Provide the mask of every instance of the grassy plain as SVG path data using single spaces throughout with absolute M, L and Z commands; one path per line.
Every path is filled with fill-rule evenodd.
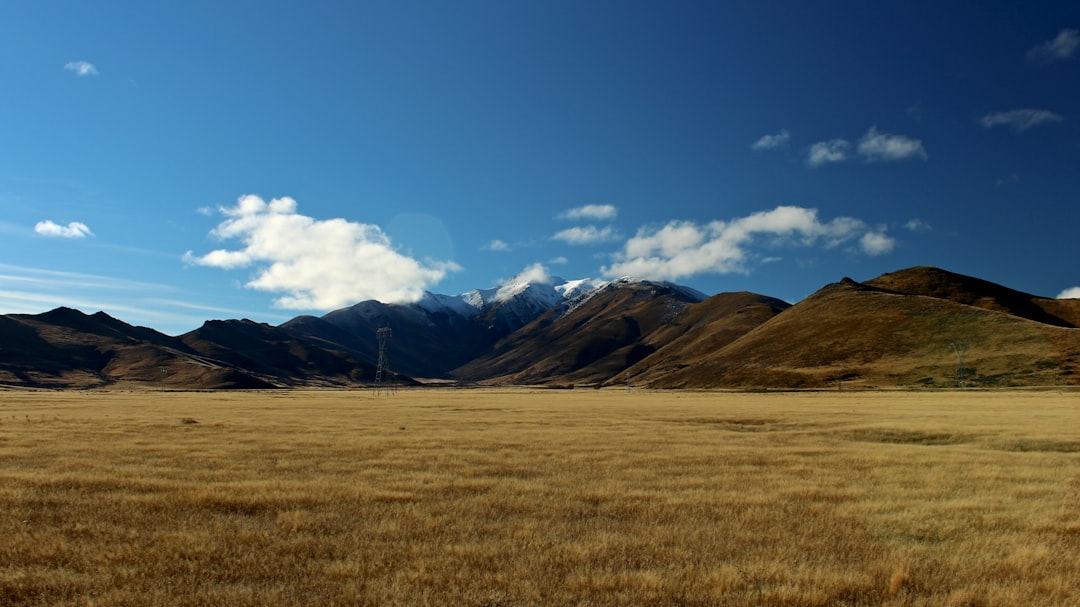
M 730 393 L 520 390 L 409 390 L 378 396 L 368 392 L 145 393 L 0 391 L 0 605 L 474 605 L 730 605 L 1055 606 L 1080 604 L 1080 394 L 1073 392 Z

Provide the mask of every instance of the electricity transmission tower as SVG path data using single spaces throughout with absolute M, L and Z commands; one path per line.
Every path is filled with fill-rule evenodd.
M 389 365 L 387 349 L 387 344 L 392 334 L 390 327 L 381 327 L 376 332 L 378 344 L 378 360 L 375 378 L 375 391 L 377 395 L 383 387 L 384 377 L 384 373 L 389 374 Z
M 952 348 L 956 355 L 958 360 L 955 375 L 958 388 L 964 388 L 966 379 L 965 374 L 964 357 L 969 347 L 969 341 L 965 339 L 963 340 L 953 340 L 951 343 Z

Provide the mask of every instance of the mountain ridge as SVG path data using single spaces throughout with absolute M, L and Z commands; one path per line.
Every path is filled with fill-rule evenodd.
M 429 293 L 413 304 L 360 303 L 319 316 L 301 315 L 277 326 L 246 320 L 210 320 L 193 331 L 174 337 L 126 323 L 100 311 L 90 315 L 65 306 L 40 314 L 0 314 L 0 386 L 31 388 L 103 388 L 226 389 L 371 386 L 379 356 L 375 331 L 390 327 L 386 364 L 394 383 L 420 385 L 429 381 L 490 385 L 611 386 L 628 384 L 661 388 L 802 389 L 834 386 L 935 388 L 959 386 L 952 342 L 968 343 L 966 386 L 1080 385 L 1080 300 L 1061 300 L 1035 296 L 984 280 L 929 267 L 913 267 L 861 282 L 845 277 L 793 305 L 773 297 L 747 292 L 720 293 L 710 297 L 676 283 L 631 279 L 570 281 L 550 276 L 521 276 L 498 288 L 473 290 L 456 296 Z

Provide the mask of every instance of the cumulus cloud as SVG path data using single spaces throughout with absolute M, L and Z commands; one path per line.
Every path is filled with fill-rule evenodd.
M 273 302 L 279 308 L 328 310 L 371 299 L 389 303 L 413 302 L 421 298 L 425 290 L 461 267 L 452 261 L 429 261 L 422 263 L 395 250 L 388 236 L 377 226 L 339 219 L 317 220 L 297 213 L 297 202 L 288 196 L 267 202 L 254 194 L 240 197 L 235 207 L 218 209 L 227 218 L 210 233 L 221 240 L 238 239 L 244 245 L 237 249 L 218 249 L 197 257 L 189 251 L 184 257 L 188 263 L 225 269 L 255 267 L 254 277 L 245 285 L 253 289 L 282 294 Z
M 829 141 L 824 141 L 813 144 L 808 149 L 806 157 L 806 164 L 812 168 L 817 168 L 824 165 L 844 161 L 848 159 L 848 151 L 851 143 L 843 139 L 834 139 Z
M 879 255 L 890 252 L 896 243 L 883 229 L 873 230 L 857 218 L 839 217 L 825 223 L 819 219 L 817 210 L 793 206 L 781 206 L 772 210 L 760 212 L 727 222 L 715 221 L 703 224 L 689 221 L 673 221 L 660 228 L 642 228 L 624 244 L 623 249 L 616 254 L 614 264 L 601 268 L 606 276 L 629 275 L 662 280 L 675 280 L 702 273 L 724 274 L 747 271 L 747 265 L 754 255 L 750 248 L 763 237 L 774 244 L 817 245 L 832 248 L 854 241 L 862 252 L 869 255 Z
M 984 127 L 991 128 L 998 126 L 1007 126 L 1020 133 L 1041 124 L 1064 121 L 1062 116 L 1051 111 L 1040 109 L 1026 108 L 1002 112 L 989 113 L 980 120 Z
M 860 157 L 869 162 L 898 161 L 918 158 L 923 160 L 927 160 L 927 154 L 920 140 L 901 135 L 879 132 L 876 127 L 871 127 L 858 143 L 857 152 Z
M 859 248 L 866 254 L 872 256 L 877 256 L 889 253 L 893 251 L 896 245 L 896 240 L 880 231 L 875 232 L 867 232 L 859 239 Z
M 494 239 L 489 244 L 484 247 L 486 250 L 495 251 L 510 251 L 510 246 L 506 242 L 498 239 Z
M 559 214 L 558 218 L 562 219 L 577 220 L 582 219 L 603 221 L 614 219 L 617 214 L 617 208 L 609 204 L 603 205 L 586 205 L 567 210 Z
M 34 230 L 37 234 L 48 237 L 73 238 L 83 238 L 94 235 L 87 225 L 80 222 L 71 222 L 64 226 L 57 224 L 50 220 L 46 220 L 36 223 Z
M 1080 299 L 1080 286 L 1069 288 L 1060 293 L 1057 297 L 1057 299 Z
M 790 133 L 785 129 L 781 129 L 779 133 L 775 134 L 767 134 L 763 136 L 751 145 L 751 149 L 757 151 L 772 149 L 786 145 L 790 139 Z
M 595 226 L 579 226 L 563 230 L 555 234 L 552 238 L 573 245 L 586 245 L 610 241 L 619 237 L 616 231 L 610 225 L 599 229 Z
M 98 75 L 98 71 L 94 65 L 85 61 L 72 61 L 65 64 L 64 69 L 73 72 L 78 76 Z
M 1080 48 L 1080 30 L 1074 29 L 1062 29 L 1055 38 L 1037 45 L 1028 51 L 1027 56 L 1029 61 L 1036 63 L 1050 63 L 1055 61 L 1068 59 L 1074 56 Z

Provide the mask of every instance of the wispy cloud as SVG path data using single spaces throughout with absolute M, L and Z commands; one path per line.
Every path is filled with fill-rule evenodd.
M 876 162 L 899 161 L 913 159 L 919 159 L 926 160 L 928 156 L 920 140 L 901 135 L 895 135 L 878 131 L 876 126 L 870 128 L 866 134 L 860 139 L 857 150 L 858 155 L 867 162 Z
M 586 205 L 574 208 L 564 211 L 558 215 L 558 219 L 580 220 L 580 219 L 604 221 L 614 219 L 617 214 L 617 208 L 609 204 L 603 205 Z
M 1027 108 L 1008 111 L 991 113 L 984 116 L 981 121 L 984 127 L 991 128 L 998 126 L 1008 126 L 1016 132 L 1022 132 L 1039 125 L 1048 123 L 1059 122 L 1065 119 L 1062 116 L 1049 110 Z
M 785 129 L 781 129 L 779 133 L 773 134 L 765 134 L 751 145 L 751 149 L 757 151 L 768 150 L 780 147 L 786 145 L 790 139 L 790 132 Z
M 1080 286 L 1069 288 L 1061 292 L 1057 297 L 1057 299 L 1080 299 Z
M 932 227 L 926 222 L 918 218 L 914 218 L 905 223 L 904 227 L 908 230 L 914 232 L 927 232 L 932 230 Z
M 1021 181 L 1018 175 L 1013 173 L 1003 177 L 999 178 L 995 181 L 995 185 L 999 187 L 1017 184 Z
M 552 238 L 573 245 L 586 245 L 611 241 L 617 239 L 618 235 L 613 227 L 609 226 L 599 228 L 591 226 L 581 226 L 569 228 L 556 233 Z
M 299 214 L 296 201 L 288 197 L 273 199 L 268 202 L 255 195 L 245 195 L 232 207 L 218 209 L 226 218 L 211 233 L 222 240 L 239 239 L 244 245 L 238 249 L 220 249 L 198 256 L 189 251 L 184 257 L 188 263 L 225 269 L 255 267 L 255 277 L 245 284 L 248 288 L 282 294 L 273 302 L 279 308 L 329 310 L 372 298 L 387 303 L 416 301 L 422 297 L 424 291 L 461 267 L 452 261 L 429 261 L 422 263 L 395 250 L 388 236 L 377 226 L 339 219 L 319 220 Z
M 66 226 L 62 226 L 50 220 L 46 220 L 36 223 L 34 230 L 37 234 L 48 237 L 73 238 L 83 238 L 94 235 L 87 225 L 80 222 L 70 222 Z
M 64 69 L 73 72 L 80 77 L 92 75 L 98 75 L 99 72 L 93 64 L 85 61 L 72 61 L 65 64 Z
M 1065 60 L 1075 56 L 1080 48 L 1080 30 L 1074 29 L 1062 29 L 1056 37 L 1037 45 L 1028 51 L 1027 56 L 1028 60 L 1034 63 L 1049 63 L 1061 60 Z
M 812 168 L 817 168 L 825 165 L 844 161 L 848 159 L 848 153 L 851 144 L 848 140 L 838 138 L 827 141 L 818 142 L 810 146 L 807 151 L 806 158 L 806 164 Z
M 906 136 L 882 132 L 878 130 L 876 126 L 872 126 L 858 141 L 852 155 L 852 143 L 846 139 L 840 138 L 818 142 L 807 148 L 805 162 L 810 168 L 817 168 L 825 165 L 843 162 L 855 157 L 865 162 L 894 162 L 915 159 L 927 160 L 928 156 L 921 140 Z
M 510 251 L 510 245 L 504 241 L 497 239 L 495 239 L 483 247 L 485 251 L 486 250 L 499 252 L 500 251 Z
M 614 257 L 615 263 L 601 269 L 606 276 L 629 275 L 655 279 L 674 280 L 705 273 L 722 274 L 748 271 L 749 264 L 756 256 L 753 247 L 763 239 L 772 245 L 819 246 L 833 248 L 852 242 L 856 250 L 871 256 L 889 253 L 897 243 L 882 228 L 873 229 L 860 219 L 841 216 L 825 223 L 819 219 L 817 210 L 793 206 L 781 206 L 772 210 L 760 212 L 726 222 L 714 221 L 704 224 L 688 221 L 673 221 L 660 228 L 641 228 Z

